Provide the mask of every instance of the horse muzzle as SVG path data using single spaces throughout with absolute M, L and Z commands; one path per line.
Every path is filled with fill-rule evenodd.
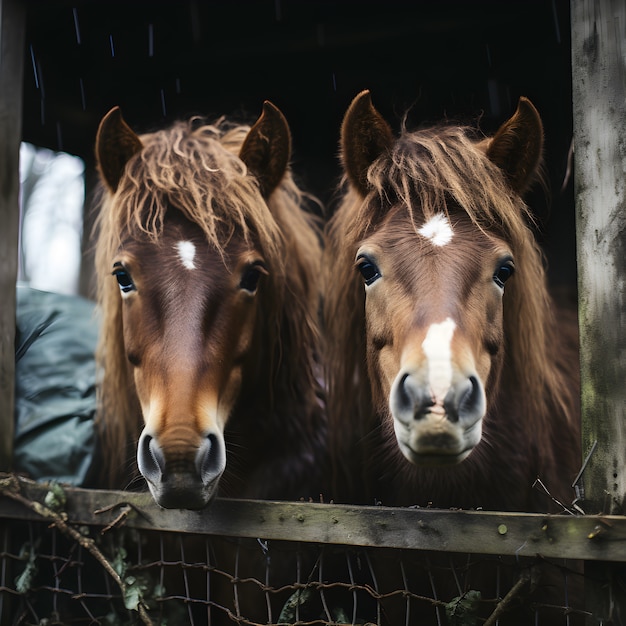
M 219 482 L 226 465 L 225 442 L 220 432 L 211 432 L 203 437 L 199 446 L 192 445 L 171 447 L 161 445 L 157 439 L 144 430 L 138 442 L 137 458 L 139 470 L 146 480 L 150 491 L 157 504 L 164 508 L 175 508 L 197 510 L 205 507 L 216 494 Z
M 486 411 L 486 398 L 483 384 L 477 374 L 464 375 L 456 371 L 448 388 L 443 394 L 435 395 L 428 382 L 428 377 L 419 372 L 405 371 L 399 373 L 392 386 L 389 403 L 398 444 L 404 456 L 413 464 L 434 466 L 458 464 L 466 458 L 480 441 L 482 434 L 482 420 Z

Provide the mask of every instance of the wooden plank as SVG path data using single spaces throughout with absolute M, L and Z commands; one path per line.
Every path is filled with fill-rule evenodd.
M 314 503 L 218 499 L 203 511 L 168 510 L 157 507 L 149 494 L 72 488 L 65 488 L 67 503 L 65 509 L 69 521 L 76 524 L 106 526 L 117 518 L 125 505 L 131 505 L 131 512 L 125 520 L 126 525 L 134 528 L 216 535 L 359 546 L 368 546 L 483 554 L 528 556 L 626 562 L 626 518 L 619 516 L 548 516 L 544 515 L 377 507 L 364 507 Z M 42 519 L 36 513 L 9 499 L 0 497 L 0 519 Z M 48 489 L 47 485 L 23 483 L 22 490 L 31 500 L 43 502 Z
M 626 490 L 626 422 L 624 408 L 626 404 L 626 28 L 626 4 L 621 0 L 572 0 L 571 5 L 575 177 L 581 343 L 582 406 L 583 414 L 583 447 L 586 452 L 597 442 L 584 474 L 585 502 L 583 506 L 588 513 L 623 513 Z
M 587 512 L 623 513 L 626 493 L 626 423 L 624 411 L 626 404 L 626 180 L 626 4 L 621 0 L 571 0 L 572 66 L 575 163 L 575 179 L 581 345 L 583 444 L 585 451 L 594 450 L 584 471 L 584 507 Z M 599 623 L 611 623 L 615 615 L 626 614 L 626 601 L 616 569 L 588 561 L 585 565 L 585 603 Z
M 25 4 L 19 0 L 0 0 L 0 226 L 0 433 L 0 470 L 10 470 L 12 462 L 14 423 L 15 323 L 16 294 L 15 287 L 17 276 L 19 213 L 19 151 L 21 135 L 23 65 L 24 53 Z

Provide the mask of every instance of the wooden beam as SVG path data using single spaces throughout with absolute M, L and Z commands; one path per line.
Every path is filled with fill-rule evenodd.
M 66 502 L 63 508 L 70 523 L 81 525 L 108 526 L 127 508 L 128 514 L 123 520 L 126 526 L 135 528 L 211 535 L 350 545 L 528 557 L 562 558 L 620 562 L 626 562 L 626 517 L 521 514 L 477 511 L 458 511 L 324 504 L 316 503 L 218 499 L 201 511 L 162 509 L 155 504 L 150 494 L 64 487 Z M 40 515 L 7 497 L 7 491 L 19 492 L 32 502 L 44 503 L 49 489 L 47 485 L 0 475 L 0 519 L 43 520 Z
M 0 433 L 0 469 L 9 470 L 12 463 L 14 424 L 15 324 L 16 292 L 15 286 L 17 277 L 18 254 L 19 206 L 19 152 L 21 136 L 23 68 L 24 51 L 25 4 L 22 0 L 0 0 L 0 225 Z

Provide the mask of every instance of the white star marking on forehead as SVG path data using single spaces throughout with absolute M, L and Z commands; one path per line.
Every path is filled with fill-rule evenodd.
M 443 246 L 450 242 L 453 235 L 453 231 L 450 223 L 446 215 L 439 213 L 426 222 L 418 231 L 418 233 L 425 237 L 434 245 L 439 246 Z
M 194 259 L 196 251 L 196 247 L 192 242 L 188 241 L 181 241 L 176 244 L 176 248 L 178 252 L 179 257 L 184 267 L 190 270 L 195 269 Z

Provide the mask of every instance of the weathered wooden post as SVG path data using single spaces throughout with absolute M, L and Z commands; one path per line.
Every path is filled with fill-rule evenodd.
M 575 176 L 580 306 L 583 428 L 583 449 L 589 450 L 596 440 L 597 445 L 584 472 L 586 513 L 623 513 L 626 490 L 626 77 L 626 4 L 621 0 L 572 0 L 572 63 L 575 151 Z
M 20 0 L 0 0 L 0 470 L 10 470 L 12 461 L 14 423 L 15 321 L 17 264 L 18 258 L 19 198 L 19 153 L 21 134 L 25 12 L 25 3 Z
M 587 513 L 625 513 L 626 488 L 626 4 L 622 0 L 571 0 L 572 61 L 576 207 L 580 321 L 583 430 L 583 450 L 588 452 L 595 446 L 584 472 L 584 508 Z M 626 600 L 616 581 L 617 570 L 608 564 L 588 563 L 585 569 L 587 609 L 594 612 L 590 624 L 613 623 L 612 618 L 626 610 Z

